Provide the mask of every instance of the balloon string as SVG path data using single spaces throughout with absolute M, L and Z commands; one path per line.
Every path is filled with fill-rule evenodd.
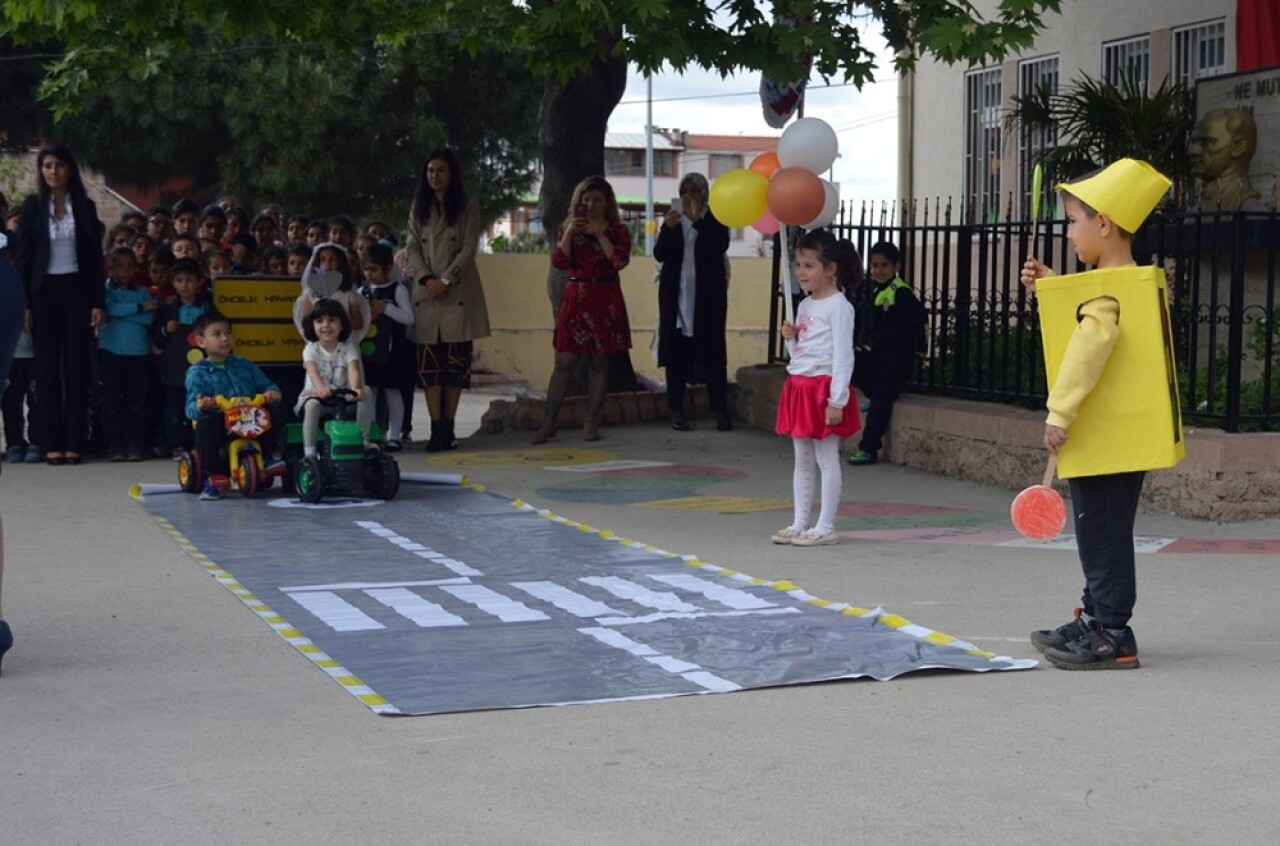
M 1053 482 L 1054 477 L 1056 470 L 1056 453 L 1050 453 L 1042 483 L 1043 487 L 1051 487 Z
M 784 224 L 780 226 L 781 250 L 782 285 L 784 294 L 785 310 L 785 320 L 794 326 L 795 321 L 792 288 L 790 253 L 788 242 L 788 226 Z M 792 356 L 794 349 L 794 340 L 786 340 L 785 345 L 788 356 Z

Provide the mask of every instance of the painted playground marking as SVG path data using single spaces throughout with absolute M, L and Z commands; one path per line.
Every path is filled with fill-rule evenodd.
M 731 496 L 697 495 L 693 496 L 639 503 L 642 507 L 689 511 L 696 511 L 727 514 L 739 514 L 788 510 L 793 506 L 789 499 L 771 499 Z
M 544 446 L 477 452 L 462 451 L 431 454 L 425 461 L 434 467 L 481 468 L 490 467 L 553 467 L 591 464 L 610 461 L 616 458 L 615 454 L 602 449 L 563 447 L 550 443 Z
M 428 461 L 461 467 L 476 466 L 510 467 L 524 465 L 571 474 L 567 480 L 538 487 L 538 495 L 557 502 L 619 505 L 731 515 L 790 511 L 791 499 L 740 496 L 729 493 L 700 493 L 700 487 L 730 483 L 748 477 L 748 471 L 636 459 L 620 459 L 606 450 L 535 447 L 484 453 L 456 453 L 446 457 L 434 456 Z M 1063 534 L 1044 543 L 1023 538 L 1010 526 L 1008 512 L 912 503 L 869 501 L 841 501 L 835 527 L 844 539 L 1075 551 L 1074 534 Z M 1280 555 L 1280 538 L 1246 539 L 1186 538 L 1136 536 L 1135 551 L 1141 554 L 1191 554 Z

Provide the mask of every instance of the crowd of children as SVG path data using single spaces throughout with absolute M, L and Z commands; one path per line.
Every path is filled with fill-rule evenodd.
M 154 457 L 177 457 L 196 446 L 186 379 L 192 364 L 210 357 L 195 328 L 202 315 L 212 312 L 211 283 L 220 277 L 242 275 L 295 277 L 304 280 L 294 314 L 300 335 L 311 335 L 308 317 L 319 300 L 332 297 L 345 309 L 354 350 L 375 323 L 379 329 L 361 367 L 369 372 L 370 415 L 376 406 L 391 425 L 386 447 L 395 451 L 409 438 L 417 361 L 407 331 L 414 318 L 404 277 L 394 259 L 395 241 L 389 226 L 376 220 L 360 232 L 353 218 L 340 214 L 325 221 L 298 214 L 286 218 L 278 205 L 268 204 L 252 216 L 230 196 L 204 207 L 189 198 L 143 212 L 131 209 L 107 229 L 103 245 L 104 319 L 94 340 L 92 436 L 100 454 L 112 461 L 139 461 Z M 35 403 L 31 337 L 24 332 L 8 372 L 10 383 L 1 400 L 5 447 L 0 457 L 10 462 L 40 463 L 43 459 L 37 431 L 28 423 Z M 306 282 L 330 273 L 342 276 L 332 293 Z M 18 221 L 5 215 L 11 228 Z

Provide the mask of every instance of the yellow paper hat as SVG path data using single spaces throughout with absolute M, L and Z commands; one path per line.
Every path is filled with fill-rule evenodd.
M 1120 227 L 1131 233 L 1137 230 L 1167 192 L 1172 181 L 1146 162 L 1130 158 L 1118 160 L 1092 175 L 1073 182 L 1058 184 L 1055 190 L 1064 190 L 1099 212 L 1105 214 Z

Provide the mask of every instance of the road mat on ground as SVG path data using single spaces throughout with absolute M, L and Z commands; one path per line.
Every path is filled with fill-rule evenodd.
M 761 579 L 629 539 L 475 487 L 405 484 L 395 501 L 340 499 L 310 507 L 284 496 L 204 502 L 163 485 L 135 488 L 134 494 L 185 550 L 293 646 L 374 711 L 385 714 L 422 714 L 667 697 L 865 677 L 884 680 L 925 668 L 975 671 L 1027 669 L 1037 662 L 995 655 L 877 608 L 865 609 L 812 596 L 790 582 Z

